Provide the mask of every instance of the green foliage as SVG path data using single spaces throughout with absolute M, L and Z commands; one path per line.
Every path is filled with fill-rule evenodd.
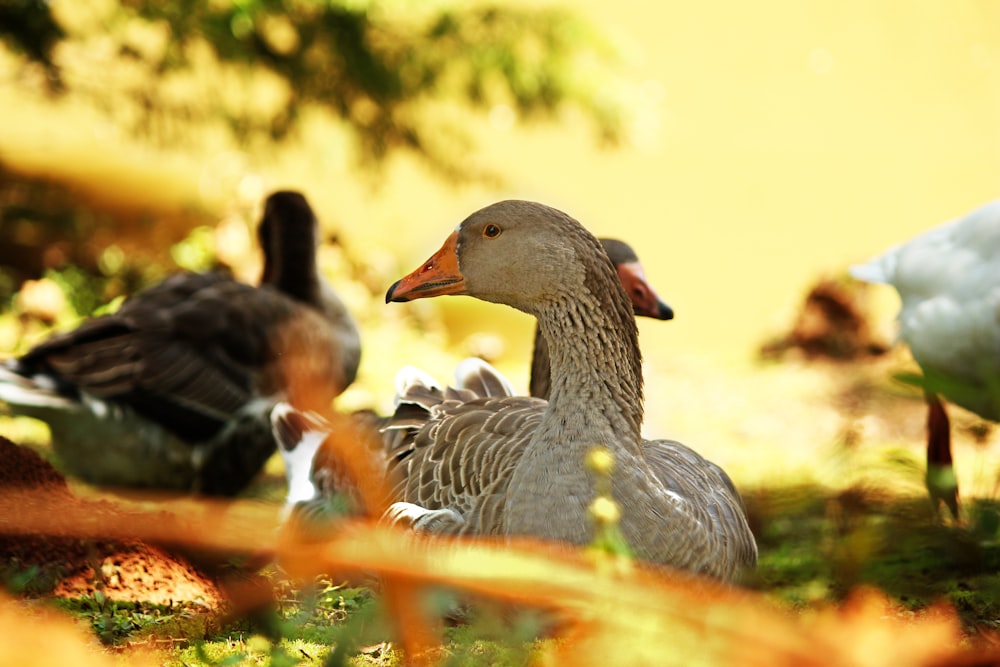
M 79 617 L 88 620 L 93 630 L 104 644 L 117 645 L 138 635 L 156 634 L 161 629 L 172 634 L 186 633 L 197 634 L 198 630 L 204 631 L 204 614 L 202 609 L 192 604 L 161 605 L 144 602 L 113 601 L 98 589 L 94 594 L 72 599 L 59 599 L 56 604 Z
M 47 84 L 52 91 L 60 90 L 62 84 L 59 74 L 59 70 L 53 59 L 53 50 L 57 43 L 65 38 L 65 32 L 52 15 L 50 5 L 46 0 L 4 0 L 0 5 L 0 38 L 34 62 L 42 65 L 47 75 Z
M 183 652 L 184 657 L 181 664 L 195 664 L 207 667 L 227 667 L 239 665 L 267 665 L 271 667 L 290 667 L 302 664 L 301 657 L 314 657 L 302 649 L 295 650 L 282 644 L 275 644 L 260 635 L 255 635 L 245 639 L 231 639 L 223 645 L 213 645 L 212 643 L 198 642 L 190 649 Z
M 62 293 L 65 303 L 54 319 L 40 324 L 46 327 L 75 325 L 82 318 L 101 315 L 116 311 L 127 295 L 137 292 L 162 278 L 163 269 L 152 265 L 142 265 L 130 258 L 116 245 L 110 245 L 99 254 L 96 270 L 89 270 L 76 264 L 68 264 L 63 268 L 46 270 L 43 277 L 56 285 Z M 170 255 L 180 268 L 195 271 L 207 271 L 216 265 L 212 228 L 199 225 L 184 239 L 170 248 Z M 13 278 L 0 268 L 0 313 L 13 307 L 16 294 Z M 0 328 L 22 326 L 16 318 L 0 319 Z M 0 331 L 0 340 L 15 338 L 16 334 Z M 33 333 L 25 338 L 34 342 L 38 336 Z M 10 295 L 4 292 L 9 283 Z
M 928 393 L 944 396 L 950 401 L 976 412 L 981 412 L 984 417 L 989 418 L 991 414 L 1000 414 L 1000 379 L 993 378 L 990 369 L 984 365 L 979 374 L 980 382 L 968 382 L 950 375 L 927 370 L 922 374 L 903 372 L 895 374 L 895 379 L 904 384 L 917 387 Z
M 871 584 L 886 592 L 900 611 L 919 610 L 945 599 L 954 606 L 970 634 L 982 628 L 991 629 L 1000 611 L 1000 541 L 997 534 L 999 504 L 978 500 L 968 507 L 969 527 L 940 525 L 924 497 L 887 496 L 876 490 L 854 487 L 835 492 L 821 486 L 772 487 L 747 494 L 746 499 L 761 549 L 760 568 L 748 585 L 795 608 L 809 608 L 841 601 L 858 585 Z M 265 573 L 275 590 L 276 603 L 266 619 L 259 615 L 235 619 L 217 616 L 211 621 L 194 606 L 112 602 L 100 593 L 59 604 L 88 622 L 104 643 L 119 647 L 141 645 L 152 637 L 174 638 L 178 645 L 167 665 L 338 665 L 399 664 L 403 658 L 386 643 L 394 634 L 385 623 L 378 594 L 366 588 L 350 587 L 322 578 L 308 582 L 289 582 L 274 566 Z M 534 663 L 547 644 L 538 639 L 555 619 L 477 600 L 475 605 L 464 607 L 463 622 L 446 630 L 444 647 L 433 659 L 447 665 L 522 665 Z M 441 594 L 426 607 L 437 616 L 457 609 L 456 598 Z
M 485 635 L 474 625 L 455 628 L 450 634 L 451 648 L 450 655 L 443 662 L 444 667 L 473 666 L 491 667 L 497 665 L 532 665 L 533 644 L 528 637 L 518 637 L 516 633 L 490 633 Z
M 205 640 L 195 642 L 180 651 L 178 657 L 183 664 L 218 666 L 238 664 L 281 665 L 344 665 L 366 643 L 375 643 L 387 636 L 388 632 L 381 620 L 379 605 L 369 589 L 345 587 L 326 580 L 318 580 L 296 589 L 273 572 L 273 580 L 280 595 L 275 634 L 258 623 L 243 627 L 231 627 Z
M 926 498 L 886 498 L 873 491 L 851 489 L 834 495 L 819 487 L 796 487 L 783 490 L 773 489 L 747 498 L 756 525 L 761 554 L 759 566 L 750 585 L 798 607 L 839 600 L 860 583 L 876 586 L 910 609 L 922 609 L 944 598 L 953 604 L 968 627 L 988 625 L 997 614 L 1000 589 L 1000 538 L 997 534 L 997 503 L 978 500 L 968 509 L 972 520 L 968 528 L 941 525 Z
M 49 592 L 57 581 L 54 572 L 44 572 L 36 565 L 25 567 L 20 566 L 15 562 L 9 562 L 0 567 L 0 584 L 7 590 L 15 594 L 36 595 Z
M 480 665 L 484 667 L 494 665 L 526 665 L 535 664 L 540 643 L 539 637 L 543 635 L 550 621 L 542 612 L 528 609 L 515 609 L 501 605 L 492 605 L 485 601 L 481 601 L 462 624 L 448 629 L 446 633 L 448 653 L 442 664 L 449 667 Z
M 755 529 L 760 555 L 758 567 L 752 578 L 751 585 L 757 588 L 770 591 L 781 599 L 794 604 L 802 604 L 823 599 L 828 595 L 831 582 L 830 563 L 817 548 L 829 528 L 821 490 L 809 487 L 791 487 L 784 489 L 769 490 L 746 500 L 759 525 Z
M 168 144 L 189 138 L 191 125 L 222 123 L 240 142 L 284 139 L 308 111 L 321 108 L 351 128 L 361 158 L 375 165 L 396 149 L 409 149 L 452 178 L 469 177 L 468 163 L 442 137 L 442 114 L 427 113 L 427 101 L 454 101 L 480 110 L 504 103 L 523 119 L 554 119 L 563 108 L 578 107 L 593 123 L 601 139 L 613 141 L 621 136 L 621 110 L 609 84 L 616 54 L 591 27 L 568 11 L 550 8 L 432 3 L 422 6 L 383 1 L 241 0 L 237 2 L 126 0 L 105 10 L 102 17 L 60 25 L 61 12 L 42 2 L 19 2 L 7 11 L 16 19 L 0 37 L 52 72 L 70 90 L 87 94 L 110 116 Z M 73 61 L 61 59 L 52 45 L 66 41 L 85 47 L 96 29 L 113 44 L 117 59 L 109 69 L 105 56 L 88 63 L 90 49 L 79 48 Z M 31 16 L 50 28 L 34 29 L 26 23 Z M 94 70 L 102 68 L 100 88 L 93 88 Z
M 8 310 L 12 304 L 13 298 L 19 286 L 19 282 L 15 278 L 12 271 L 4 267 L 0 266 L 0 311 Z
M 170 253 L 171 257 L 178 266 L 189 271 L 202 272 L 210 270 L 216 262 L 214 242 L 214 230 L 207 226 L 199 226 L 191 230 L 186 238 L 171 247 Z
M 44 276 L 59 286 L 75 316 L 80 317 L 88 316 L 99 308 L 106 301 L 103 297 L 108 280 L 106 276 L 93 274 L 85 271 L 76 265 L 70 265 L 61 270 L 49 270 Z

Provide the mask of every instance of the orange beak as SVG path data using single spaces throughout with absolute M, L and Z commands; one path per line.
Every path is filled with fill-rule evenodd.
M 465 280 L 459 269 L 457 251 L 458 230 L 456 230 L 447 239 L 442 247 L 419 268 L 394 283 L 386 292 L 386 302 L 405 302 L 418 299 L 450 294 L 465 294 Z
M 646 280 L 641 267 L 637 262 L 618 264 L 617 269 L 619 278 L 633 306 L 634 315 L 663 320 L 671 320 L 674 316 L 672 308 L 660 299 Z

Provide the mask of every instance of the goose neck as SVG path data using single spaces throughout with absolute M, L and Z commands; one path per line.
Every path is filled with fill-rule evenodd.
M 281 239 L 280 247 L 271 249 L 265 259 L 265 267 L 262 281 L 268 282 L 284 293 L 298 300 L 315 305 L 321 300 L 321 285 L 316 266 L 316 252 L 314 238 Z
M 549 398 L 549 412 L 561 423 L 575 422 L 598 433 L 606 428 L 619 442 L 638 447 L 643 414 L 641 363 L 634 319 L 629 311 L 624 318 L 586 299 L 578 297 L 558 304 L 548 312 L 539 314 L 539 327 L 547 343 L 551 369 L 551 392 Z

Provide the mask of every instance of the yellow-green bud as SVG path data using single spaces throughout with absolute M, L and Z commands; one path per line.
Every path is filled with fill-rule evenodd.
M 606 447 L 599 445 L 590 449 L 586 458 L 586 464 L 589 470 L 601 475 L 610 475 L 614 467 L 614 456 Z
M 272 645 L 269 639 L 261 635 L 253 635 L 246 640 L 246 645 L 248 650 L 253 653 L 269 653 L 271 649 Z
M 619 505 L 612 499 L 605 496 L 598 496 L 593 500 L 588 509 L 590 515 L 596 523 L 602 525 L 617 524 L 621 516 Z

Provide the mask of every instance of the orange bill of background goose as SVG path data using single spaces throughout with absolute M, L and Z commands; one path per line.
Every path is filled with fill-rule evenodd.
M 409 507 L 444 517 L 442 521 L 424 523 L 454 534 L 490 536 L 528 536 L 583 545 L 592 538 L 587 508 L 594 495 L 594 482 L 583 461 L 596 444 L 609 448 L 616 459 L 610 487 L 621 508 L 621 530 L 638 558 L 729 580 L 756 563 L 757 548 L 740 498 L 720 469 L 685 447 L 671 460 L 670 475 L 658 475 L 651 469 L 639 430 L 643 419 L 641 362 L 632 307 L 601 244 L 583 226 L 561 211 L 533 202 L 508 200 L 487 207 L 468 217 L 429 260 L 388 289 L 386 302 L 450 295 L 465 295 L 516 308 L 536 317 L 549 347 L 552 375 L 550 400 L 504 396 L 443 403 L 414 436 L 412 450 L 402 462 L 402 480 L 394 495 Z
M 360 360 L 360 342 L 357 327 L 341 300 L 319 275 L 316 259 L 319 225 L 306 199 L 297 192 L 281 191 L 269 196 L 258 232 L 265 261 L 259 288 L 240 283 L 225 272 L 178 274 L 126 300 L 118 312 L 89 320 L 75 330 L 51 338 L 0 368 L 0 400 L 11 413 L 39 418 L 50 426 L 53 447 L 64 470 L 94 484 L 232 494 L 239 491 L 255 476 L 276 448 L 269 412 L 276 401 L 286 400 L 303 409 L 323 410 L 354 380 Z

